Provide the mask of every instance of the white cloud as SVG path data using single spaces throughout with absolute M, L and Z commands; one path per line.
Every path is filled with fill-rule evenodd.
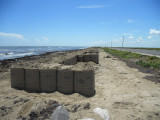
M 42 40 L 48 41 L 48 38 L 46 37 L 42 37 Z
M 37 42 L 41 42 L 41 40 L 37 38 L 35 38 L 36 43 Z
M 135 21 L 131 19 L 129 19 L 128 18 L 127 23 L 133 23 Z
M 97 40 L 99 41 L 94 41 L 87 44 L 90 46 L 105 46 L 107 42 L 103 40 Z
M 0 37 L 6 37 L 13 38 L 24 39 L 24 38 L 21 34 L 9 33 L 4 33 L 0 32 Z
M 160 30 L 152 29 L 150 29 L 150 33 L 148 34 L 160 34 Z
M 106 6 L 102 5 L 90 5 L 88 6 L 80 6 L 76 8 L 102 8 Z
M 140 36 L 137 38 L 142 41 L 144 39 Z
M 127 37 L 130 39 L 134 39 L 134 37 L 132 36 Z
M 132 36 L 132 34 L 130 33 L 123 33 L 124 36 Z
M 151 39 L 152 37 L 153 36 L 148 36 L 148 39 Z
M 47 37 L 43 37 L 41 38 L 35 38 L 35 42 L 42 44 L 50 43 L 49 39 Z
M 136 40 L 138 43 L 141 42 L 143 42 L 143 39 L 140 35 Z

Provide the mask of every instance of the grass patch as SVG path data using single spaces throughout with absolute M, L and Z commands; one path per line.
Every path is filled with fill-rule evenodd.
M 134 61 L 137 61 L 135 62 L 138 66 L 139 65 L 143 67 L 152 67 L 158 69 L 160 69 L 160 58 L 159 58 L 155 56 L 147 56 L 136 53 L 135 53 L 124 51 L 117 50 L 108 48 L 102 48 L 104 51 L 108 53 L 121 58 L 124 59 L 130 60 L 130 61 L 134 59 Z
M 135 53 L 124 51 L 117 50 L 108 48 L 101 48 L 104 50 L 109 53 L 118 57 L 125 58 L 125 59 L 138 58 L 142 57 L 143 55 Z

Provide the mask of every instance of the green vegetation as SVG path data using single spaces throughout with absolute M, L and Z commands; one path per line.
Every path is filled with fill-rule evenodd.
M 155 68 L 160 69 L 160 59 L 158 57 L 154 56 L 145 56 L 145 59 L 143 60 L 139 60 L 135 63 L 144 67 L 151 67 Z
M 124 59 L 125 59 L 129 60 L 133 62 L 133 61 L 137 61 L 135 62 L 137 65 L 141 65 L 143 67 L 152 67 L 158 69 L 160 69 L 160 58 L 159 58 L 155 56 L 148 56 L 135 53 L 124 51 L 117 50 L 108 48 L 101 48 L 108 53 L 121 58 Z
M 135 53 L 124 51 L 117 50 L 108 48 L 103 48 L 105 51 L 109 53 L 118 57 L 125 58 L 126 59 L 135 58 L 139 58 L 143 56 L 143 55 Z

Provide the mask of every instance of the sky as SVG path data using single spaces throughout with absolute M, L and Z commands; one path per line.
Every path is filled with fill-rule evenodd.
M 122 47 L 123 35 L 124 37 L 124 47 L 160 47 L 160 0 L 0 0 L 0 46 L 106 46 L 110 47 L 112 42 L 112 47 Z

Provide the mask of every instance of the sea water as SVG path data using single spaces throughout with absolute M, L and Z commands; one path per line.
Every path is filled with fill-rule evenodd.
M 67 46 L 0 46 L 0 60 L 3 60 L 10 59 L 23 57 L 25 56 L 38 55 L 48 52 L 61 51 L 70 50 L 83 49 L 87 47 L 83 47 Z

